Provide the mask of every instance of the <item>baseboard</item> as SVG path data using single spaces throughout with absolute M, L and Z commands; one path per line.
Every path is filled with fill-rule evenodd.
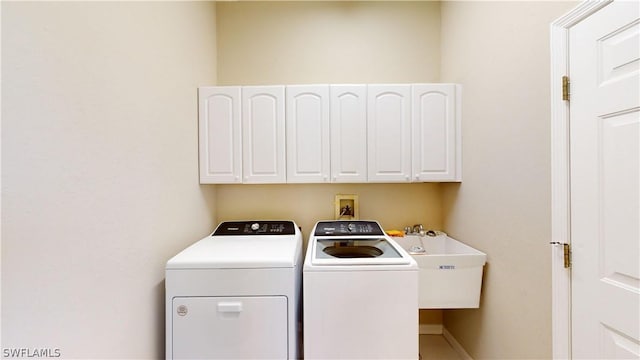
M 439 335 L 443 334 L 443 325 L 441 324 L 419 324 L 419 334 L 422 335 Z
M 466 360 L 473 360 L 473 359 L 465 350 L 462 346 L 452 335 L 446 328 L 442 328 L 442 334 L 443 336 L 456 352 L 460 357 L 461 359 Z

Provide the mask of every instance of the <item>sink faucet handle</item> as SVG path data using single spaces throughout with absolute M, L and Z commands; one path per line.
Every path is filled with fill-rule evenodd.
M 422 224 L 415 224 L 413 227 L 413 234 L 418 234 L 421 236 L 423 236 L 425 233 L 424 228 Z

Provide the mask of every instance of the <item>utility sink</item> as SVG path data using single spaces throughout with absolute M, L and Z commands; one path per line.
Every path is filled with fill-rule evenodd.
M 435 236 L 407 235 L 403 237 L 392 238 L 416 260 L 420 269 L 419 276 L 419 308 L 425 309 L 450 308 L 478 308 L 479 304 L 482 280 L 483 268 L 486 262 L 486 254 L 446 235 L 447 234 L 437 231 Z

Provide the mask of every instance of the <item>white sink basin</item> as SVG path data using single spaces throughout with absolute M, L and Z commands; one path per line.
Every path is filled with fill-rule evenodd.
M 419 308 L 427 309 L 440 308 L 478 308 L 479 304 L 483 267 L 486 262 L 486 254 L 442 233 L 435 236 L 426 236 L 408 235 L 404 237 L 394 237 L 393 239 L 408 252 L 409 252 L 416 261 L 420 269 L 419 276 Z

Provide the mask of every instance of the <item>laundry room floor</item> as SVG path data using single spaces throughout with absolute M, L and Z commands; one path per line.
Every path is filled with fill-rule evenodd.
M 445 338 L 441 335 L 419 335 L 419 347 L 422 360 L 462 360 L 462 359 Z

